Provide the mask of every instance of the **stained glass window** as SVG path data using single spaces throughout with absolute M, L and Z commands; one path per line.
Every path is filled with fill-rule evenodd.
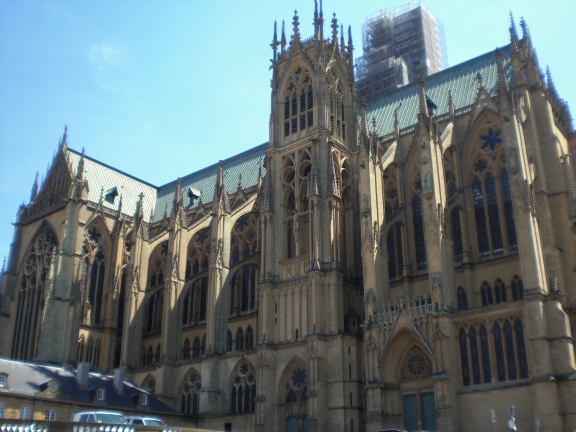
M 242 329 L 243 328 L 238 328 L 236 334 L 236 350 L 243 350 L 244 348 L 244 333 Z
M 516 317 L 515 324 L 516 341 L 518 352 L 518 361 L 519 365 L 520 379 L 528 378 L 528 366 L 525 341 L 522 320 Z
M 231 409 L 231 413 L 252 412 L 255 410 L 255 392 L 256 388 L 255 383 L 255 371 L 251 364 L 245 360 L 241 360 L 236 366 L 232 373 Z
M 517 372 L 516 359 L 512 326 L 509 320 L 506 320 L 504 324 L 504 329 L 506 349 L 506 355 L 508 367 L 508 374 L 509 380 L 517 380 Z
M 513 205 L 511 195 L 508 175 L 506 169 L 503 169 L 500 175 L 500 183 L 502 195 L 502 199 L 504 210 L 505 221 L 507 233 L 508 241 L 508 245 L 511 250 L 517 248 L 518 244 L 514 220 L 513 215 Z
M 479 251 L 481 255 L 489 252 L 490 248 L 488 238 L 488 233 L 484 205 L 484 198 L 481 181 L 477 178 L 475 178 L 472 183 L 472 189 L 476 227 Z
M 469 365 L 468 352 L 466 332 L 464 328 L 462 327 L 459 332 L 459 339 L 461 359 L 462 372 L 463 386 L 470 386 L 470 376 Z
M 397 223 L 390 228 L 388 232 L 387 239 L 388 262 L 389 278 L 391 279 L 402 276 L 403 272 L 402 240 L 401 237 L 401 224 Z
M 207 292 L 208 278 L 204 278 L 197 282 L 200 282 L 200 301 L 199 320 L 202 321 L 206 320 L 207 298 Z
M 417 268 L 419 270 L 425 269 L 427 265 L 424 232 L 423 216 L 422 209 L 422 198 L 418 194 L 414 194 L 412 200 L 413 223 L 414 227 L 414 234 Z
M 474 385 L 481 384 L 481 377 L 479 357 L 477 335 L 476 330 L 474 326 L 471 326 L 469 330 L 470 346 L 470 351 L 472 366 L 472 374 Z
M 184 378 L 182 382 L 179 394 L 180 404 L 180 412 L 183 414 L 188 414 L 197 415 L 199 411 L 199 393 L 201 386 L 200 374 L 192 368 Z
M 458 309 L 461 310 L 467 310 L 468 308 L 467 299 L 467 295 L 465 291 L 462 287 L 458 287 L 457 292 Z
M 523 299 L 523 284 L 521 279 L 516 275 L 515 275 L 512 280 L 511 285 L 513 300 L 518 300 Z
M 462 233 L 460 221 L 460 213 L 459 208 L 454 208 L 451 212 L 452 232 L 454 248 L 454 260 L 458 262 L 463 259 L 463 246 Z
M 191 269 L 187 273 L 187 277 L 189 278 L 208 268 L 208 257 L 210 253 L 210 228 L 205 228 L 198 231 L 192 238 L 188 246 L 187 265 L 187 269 Z
M 485 324 L 480 325 L 480 339 L 482 360 L 482 364 L 484 380 L 484 383 L 491 383 L 491 370 L 490 361 L 489 348 L 488 333 Z
M 493 329 L 496 360 L 498 376 L 498 381 L 506 381 L 506 368 L 504 354 L 502 335 L 501 326 L 499 322 L 495 322 Z

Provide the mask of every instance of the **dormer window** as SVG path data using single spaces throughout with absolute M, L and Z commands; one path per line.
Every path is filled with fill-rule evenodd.
M 56 381 L 54 380 L 49 383 L 48 387 L 51 392 L 56 392 L 58 391 L 60 386 L 59 385 L 58 381 Z
M 426 103 L 429 117 L 430 116 L 434 116 L 436 111 L 438 107 L 430 97 L 426 96 Z
M 97 400 L 99 401 L 103 401 L 105 398 L 105 391 L 102 389 L 98 389 L 97 392 Z
M 0 374 L 0 388 L 6 388 L 7 386 L 7 376 L 3 374 Z
M 141 395 L 140 400 L 140 402 L 142 406 L 146 406 L 148 403 L 148 396 L 146 395 Z
M 112 188 L 107 190 L 105 194 L 104 199 L 105 201 L 111 204 L 114 204 L 115 200 L 115 199 L 118 195 L 118 192 L 116 187 L 114 187 Z
M 188 192 L 187 194 L 190 199 L 189 206 L 190 207 L 191 207 L 195 204 L 197 199 L 199 199 L 201 195 L 201 191 L 199 191 L 191 187 L 188 188 Z

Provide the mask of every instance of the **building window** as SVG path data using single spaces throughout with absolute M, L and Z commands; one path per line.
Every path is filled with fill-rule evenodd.
M 509 249 L 517 249 L 517 239 L 513 215 L 512 202 L 506 164 L 504 147 L 500 129 L 493 124 L 489 123 L 481 131 L 476 143 L 476 154 L 472 164 L 472 172 L 474 177 L 472 183 L 472 191 L 479 252 L 481 256 L 491 253 L 499 253 L 503 251 L 506 242 Z
M 248 349 L 252 349 L 253 347 L 253 341 L 254 339 L 252 327 L 249 325 L 246 330 L 245 337 L 245 348 Z M 296 335 L 298 331 L 299 330 L 296 330 Z
M 4 417 L 5 410 L 5 406 L 4 404 L 0 404 L 0 419 L 3 419 Z
M 204 334 L 202 338 L 201 345 L 201 355 L 204 355 L 206 350 L 206 334 Z
M 5 388 L 3 387 L 7 387 L 7 380 L 5 375 L 0 375 L 0 387 Z
M 19 284 L 17 304 L 13 338 L 10 357 L 16 360 L 32 360 L 37 354 L 38 341 L 40 333 L 41 317 L 43 309 L 43 295 L 45 282 L 47 278 L 52 257 L 52 252 L 55 246 L 55 240 L 49 228 L 43 227 L 30 246 L 30 251 L 24 262 L 23 270 Z
M 486 306 L 494 304 L 493 296 L 493 292 L 491 287 L 489 283 L 486 281 L 482 282 L 481 291 L 482 306 Z
M 387 237 L 388 266 L 389 278 L 392 279 L 402 276 L 403 272 L 402 238 L 401 231 L 401 223 L 396 223 L 389 229 Z
M 233 339 L 232 332 L 229 330 L 227 330 L 227 352 L 232 352 L 233 350 Z
M 240 326 L 237 330 L 236 335 L 236 349 L 237 351 L 245 349 L 244 348 L 244 333 L 241 327 Z
M 195 358 L 199 358 L 200 356 L 200 340 L 198 336 L 196 336 L 193 343 L 192 353 L 192 357 Z
M 385 212 L 385 216 L 387 223 L 393 217 L 400 206 L 400 197 L 398 191 L 398 178 L 396 166 L 388 166 L 383 174 L 383 186 L 384 194 Z
M 23 420 L 27 420 L 30 419 L 30 407 L 21 407 L 20 410 L 19 419 Z
M 423 210 L 422 206 L 421 183 L 420 173 L 417 172 L 412 183 L 413 192 L 412 199 L 412 208 L 415 246 L 417 266 L 417 270 L 421 270 L 426 269 L 427 265 L 426 252 L 424 233 Z
M 504 283 L 501 279 L 498 278 L 495 282 L 494 289 L 495 299 L 497 304 L 502 302 L 506 302 L 507 300 L 507 296 L 506 287 Z
M 188 338 L 186 338 L 183 345 L 182 354 L 182 359 L 186 360 L 190 358 L 190 342 Z
M 346 118 L 345 113 L 344 98 L 342 90 L 342 84 L 339 79 L 339 78 L 334 75 L 332 70 L 330 70 L 327 75 L 327 91 L 329 107 L 329 128 L 335 138 L 344 143 L 346 139 Z
M 284 97 L 284 137 L 289 137 L 292 135 L 305 130 L 313 125 L 313 92 L 311 76 L 309 72 L 299 67 L 292 75 L 285 92 Z
M 142 406 L 146 406 L 148 404 L 148 400 L 147 395 L 141 395 L 140 402 L 140 403 Z
M 256 387 L 255 380 L 255 372 L 253 367 L 249 362 L 242 360 L 237 365 L 232 373 L 232 385 L 230 401 L 231 405 L 230 406 L 231 413 L 254 412 L 255 410 Z
M 233 315 L 239 310 L 245 312 L 253 310 L 256 304 L 256 292 L 257 268 L 252 265 L 241 267 L 234 275 L 230 285 L 230 314 Z M 239 300 L 239 304 L 235 303 Z
M 208 266 L 211 242 L 210 237 L 210 228 L 205 228 L 198 231 L 192 238 L 189 244 L 188 248 L 187 263 L 186 267 L 185 278 L 188 279 L 208 269 Z
M 460 211 L 458 207 L 452 210 L 451 213 L 452 231 L 454 250 L 454 262 L 462 261 L 463 257 L 463 245 L 462 232 L 460 220 Z
M 459 310 L 466 310 L 468 309 L 467 296 L 466 292 L 462 287 L 458 287 L 457 291 L 458 309 Z
M 512 294 L 513 300 L 519 300 L 523 299 L 524 293 L 523 283 L 521 279 L 516 275 L 512 278 L 511 284 Z
M 258 220 L 258 215 L 254 213 L 242 215 L 235 223 L 232 230 L 230 255 L 231 259 L 231 265 L 234 265 L 256 253 L 258 244 L 258 232 L 257 228 Z
M 100 389 L 98 390 L 97 391 L 97 400 L 101 401 L 104 400 L 104 394 L 105 396 L 104 390 Z
M 55 421 L 56 419 L 56 410 L 46 410 L 46 415 L 45 420 L 48 421 Z
M 181 385 L 179 393 L 180 411 L 183 414 L 188 414 L 197 415 L 199 411 L 199 393 L 201 386 L 201 381 L 200 374 L 195 369 L 191 368 L 184 378 Z
M 462 372 L 463 386 L 470 386 L 470 373 L 469 366 L 468 349 L 466 331 L 464 328 L 461 328 L 459 332 L 459 341 L 461 358 Z

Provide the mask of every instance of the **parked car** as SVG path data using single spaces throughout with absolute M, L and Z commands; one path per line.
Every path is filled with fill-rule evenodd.
M 126 419 L 129 425 L 134 425 L 157 426 L 161 426 L 163 427 L 168 425 L 164 421 L 156 417 L 142 416 L 127 416 Z
M 127 424 L 127 419 L 119 412 L 115 411 L 101 410 L 96 411 L 87 411 L 83 412 L 75 413 L 72 420 L 74 422 L 93 423 L 116 424 Z

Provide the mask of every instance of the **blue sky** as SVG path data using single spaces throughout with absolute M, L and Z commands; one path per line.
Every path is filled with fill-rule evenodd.
M 254 1 L 102 0 L 97 1 L 1 0 L 0 5 L 0 225 L 0 260 L 8 254 L 18 205 L 29 200 L 31 187 L 37 170 L 43 176 L 65 126 L 69 127 L 68 146 L 79 150 L 84 147 L 88 155 L 153 184 L 160 185 L 268 140 L 268 124 L 270 104 L 270 45 L 274 20 L 286 20 L 289 33 L 294 9 L 299 10 L 302 38 L 312 35 L 313 0 Z M 559 94 L 576 108 L 576 80 L 569 78 L 576 66 L 574 56 L 576 43 L 572 28 L 576 7 L 575 0 L 483 0 L 450 1 L 428 0 L 426 4 L 444 24 L 450 66 L 509 43 L 509 11 L 514 12 L 517 24 L 523 15 L 528 24 L 541 66 L 549 65 Z M 356 57 L 361 54 L 361 26 L 366 17 L 383 7 L 392 8 L 406 2 L 343 1 L 324 0 L 325 33 L 329 35 L 329 20 L 333 11 L 345 26 L 352 25 Z

